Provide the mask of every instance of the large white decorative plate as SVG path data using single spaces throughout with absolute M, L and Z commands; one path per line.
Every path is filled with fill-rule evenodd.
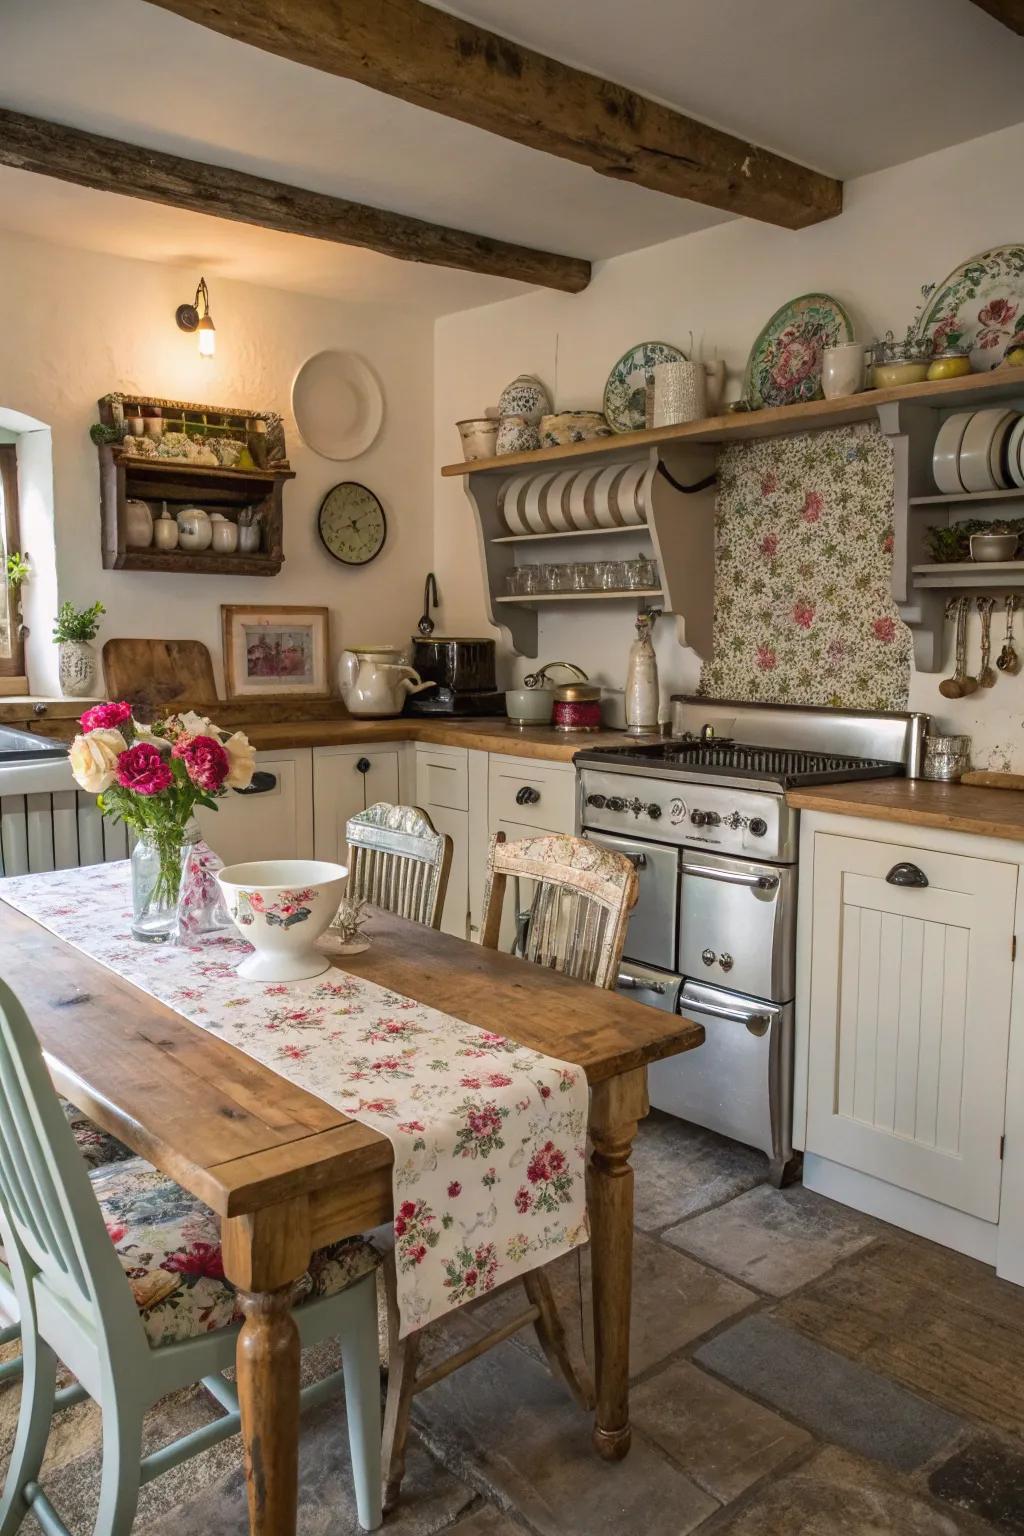
M 941 493 L 950 495 L 963 493 L 964 488 L 959 471 L 959 455 L 965 432 L 973 413 L 967 411 L 954 413 L 944 421 L 937 435 L 933 451 L 933 474 L 937 488 Z
M 333 460 L 350 460 L 365 452 L 376 439 L 382 423 L 384 406 L 380 385 L 368 364 L 356 354 L 338 350 L 327 350 L 313 355 L 300 368 L 292 384 L 292 409 L 300 436 L 306 445 L 321 456 Z
M 628 467 L 620 463 L 605 468 L 600 471 L 594 484 L 592 494 L 594 516 L 597 526 L 602 528 L 624 527 L 624 520 L 619 512 L 618 495 L 618 482 Z
M 960 265 L 934 290 L 918 323 L 918 335 L 929 340 L 935 353 L 953 345 L 968 348 L 975 371 L 987 371 L 999 364 L 1012 340 L 1024 343 L 1024 246 L 1006 245 L 982 252 Z
M 608 422 L 615 432 L 629 432 L 643 430 L 646 425 L 646 391 L 648 382 L 653 382 L 653 368 L 660 363 L 686 361 L 685 354 L 670 344 L 658 341 L 641 343 L 632 348 L 615 363 L 606 382 L 603 400 L 603 410 Z
M 997 407 L 975 412 L 968 423 L 961 444 L 958 463 L 959 475 L 965 490 L 970 493 L 985 492 L 1006 487 L 1006 481 L 1000 467 L 1003 443 L 1018 413 Z
M 617 507 L 623 525 L 642 526 L 646 521 L 643 494 L 644 479 L 648 472 L 649 466 L 646 461 L 639 461 L 627 467 L 616 488 Z
M 523 491 L 532 477 L 529 473 L 504 481 L 498 492 L 498 510 L 510 533 L 514 535 L 524 535 L 530 532 L 523 515 L 520 503 Z
M 548 485 L 544 497 L 544 510 L 553 530 L 557 532 L 571 531 L 572 525 L 569 520 L 567 508 L 568 504 L 569 489 L 576 475 L 576 470 L 568 470 L 555 475 Z
M 751 350 L 745 370 L 743 397 L 753 408 L 782 406 L 821 398 L 822 353 L 827 346 L 853 340 L 853 327 L 848 315 L 838 301 L 825 293 L 808 293 L 792 300 L 777 310 L 761 331 Z
M 577 471 L 574 477 L 569 499 L 569 519 L 572 526 L 579 530 L 593 529 L 596 525 L 592 513 L 592 502 L 587 494 L 600 471 L 593 467 Z
M 543 502 L 543 494 L 549 484 L 555 477 L 555 473 L 550 472 L 545 474 L 533 474 L 521 503 L 523 515 L 530 531 L 534 533 L 549 533 L 554 531 L 548 519 Z
M 1022 415 L 1012 429 L 1007 445 L 1007 465 L 1013 486 L 1024 488 L 1024 415 Z

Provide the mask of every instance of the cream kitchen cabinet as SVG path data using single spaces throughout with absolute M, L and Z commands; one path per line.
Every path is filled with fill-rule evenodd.
M 461 938 L 468 937 L 469 917 L 469 755 L 465 748 L 451 748 L 417 744 L 415 751 L 416 784 L 415 801 L 431 819 L 437 831 L 452 838 L 453 853 L 448 886 L 441 919 L 441 930 Z
M 511 841 L 546 833 L 574 833 L 577 820 L 577 783 L 575 770 L 572 764 L 500 756 L 492 754 L 489 763 L 488 803 L 488 825 L 491 834 L 501 831 Z M 515 912 L 529 909 L 534 884 L 526 881 L 507 885 L 500 934 L 500 947 L 510 949 L 515 940 Z
M 313 752 L 309 747 L 261 752 L 256 757 L 256 774 L 250 791 L 229 793 L 218 802 L 218 811 L 199 808 L 196 814 L 203 835 L 226 864 L 262 859 L 308 858 L 314 855 L 313 808 Z
M 997 1257 L 1004 1170 L 1003 1154 L 1011 1021 L 1022 1010 L 1013 990 L 1020 850 L 994 840 L 909 827 L 803 813 L 797 1016 L 797 1139 L 803 1141 L 806 1185 L 991 1262 Z
M 318 748 L 314 750 L 312 792 L 315 858 L 343 863 L 348 861 L 344 826 L 350 817 L 380 801 L 396 803 L 402 799 L 401 788 L 404 743 L 389 743 L 370 747 L 351 745 Z

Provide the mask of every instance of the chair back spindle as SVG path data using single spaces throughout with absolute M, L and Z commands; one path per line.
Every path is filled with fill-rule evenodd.
M 435 928 L 439 927 L 452 859 L 452 838 L 437 832 L 428 816 L 420 808 L 380 802 L 350 819 L 345 827 L 349 851 L 347 895 L 351 900 L 363 900 L 392 913 Z
M 507 880 L 534 882 L 532 900 L 525 912 L 519 951 L 525 959 L 576 979 L 607 988 L 615 988 L 630 913 L 638 898 L 637 871 L 626 857 L 581 838 L 564 835 L 546 835 L 508 842 L 500 831 L 491 839 L 482 943 L 497 948 Z

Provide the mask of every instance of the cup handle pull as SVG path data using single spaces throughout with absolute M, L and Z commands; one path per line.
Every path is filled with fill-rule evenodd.
M 907 861 L 901 861 L 892 867 L 885 878 L 887 883 L 896 886 L 907 888 L 926 888 L 930 885 L 926 874 L 917 865 Z

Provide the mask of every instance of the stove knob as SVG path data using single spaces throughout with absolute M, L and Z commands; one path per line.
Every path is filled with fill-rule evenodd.
M 647 814 L 650 819 L 655 820 L 660 819 L 662 813 L 660 805 L 656 803 L 650 803 L 647 807 Z
M 713 965 L 717 958 L 715 951 L 710 948 L 705 948 L 702 953 L 701 957 L 704 964 L 709 967 Z
M 763 818 L 755 817 L 750 820 L 749 825 L 749 830 L 752 836 L 762 838 L 768 831 L 767 823 Z
M 719 814 L 714 812 L 707 812 L 705 815 L 705 824 L 711 826 L 718 826 L 721 822 L 721 818 Z
M 622 797 L 609 797 L 606 802 L 606 808 L 610 811 L 617 813 L 623 812 L 626 808 L 626 802 Z
M 604 808 L 607 803 L 606 797 L 601 794 L 589 794 L 586 799 L 586 805 L 599 809 Z
M 693 825 L 698 826 L 702 826 L 706 824 L 708 819 L 708 813 L 697 809 L 693 809 L 690 814 L 690 820 Z

